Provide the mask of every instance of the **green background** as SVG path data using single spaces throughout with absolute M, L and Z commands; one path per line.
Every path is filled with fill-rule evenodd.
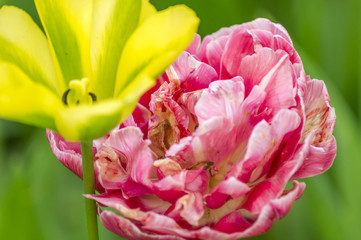
M 251 239 L 292 239 L 296 240 L 311 239 L 336 239 L 361 239 L 361 133 L 360 125 L 361 111 L 361 0 L 191 0 L 185 1 L 153 0 L 159 10 L 178 3 L 184 3 L 196 11 L 201 20 L 199 32 L 202 36 L 212 33 L 220 28 L 253 20 L 258 17 L 266 17 L 285 26 L 289 32 L 302 59 L 307 73 L 313 78 L 324 79 L 330 94 L 332 106 L 336 108 L 337 120 L 335 134 L 338 145 L 338 152 L 333 167 L 325 174 L 304 180 L 307 186 L 302 198 L 295 202 L 290 212 L 283 220 L 276 222 L 271 230 L 266 234 Z M 82 182 L 58 162 L 52 154 L 43 130 L 6 121 L 0 119 L 0 239 L 18 240 L 40 240 L 44 239 L 59 240 L 67 240 L 86 239 L 85 217 L 82 193 Z M 32 0 L 0 0 L 0 5 L 9 4 L 24 8 L 39 23 L 35 8 Z M 101 239 L 121 239 L 101 226 L 100 233 Z

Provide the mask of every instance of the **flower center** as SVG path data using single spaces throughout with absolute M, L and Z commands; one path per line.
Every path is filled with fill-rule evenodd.
M 95 94 L 91 92 L 88 91 L 88 86 L 89 80 L 88 78 L 84 78 L 80 80 L 74 80 L 70 81 L 69 85 L 69 89 L 67 89 L 64 93 L 62 97 L 62 100 L 65 105 L 72 106 L 82 104 L 90 104 L 94 102 L 96 102 L 97 98 Z

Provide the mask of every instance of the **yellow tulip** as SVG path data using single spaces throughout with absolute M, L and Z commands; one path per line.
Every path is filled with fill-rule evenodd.
M 5 6 L 0 9 L 0 118 L 16 121 L 57 131 L 66 139 L 72 141 L 88 141 L 103 136 L 128 116 L 132 111 L 140 96 L 154 84 L 157 77 L 190 43 L 198 26 L 199 21 L 194 12 L 185 6 L 178 5 L 159 12 L 146 0 L 34 0 L 46 34 L 37 26 L 26 12 L 15 7 Z

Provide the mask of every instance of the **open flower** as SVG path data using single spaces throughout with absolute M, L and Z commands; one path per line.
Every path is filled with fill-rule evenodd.
M 201 44 L 198 35 L 189 48 L 166 71 L 157 81 L 157 85 L 142 96 L 133 114 L 110 134 L 94 143 L 97 186 L 100 195 L 87 195 L 103 206 L 114 208 L 120 214 L 106 210 L 99 212 L 102 223 L 113 232 L 130 239 L 236 239 L 261 234 L 269 230 L 273 222 L 279 220 L 287 214 L 295 200 L 302 196 L 306 184 L 294 180 L 319 174 L 330 168 L 336 153 L 336 142 L 332 134 L 335 122 L 335 115 L 324 82 L 306 76 L 300 59 L 285 29 L 265 19 L 258 19 L 252 22 L 223 29 L 205 38 Z M 79 146 L 64 140 L 58 134 L 48 131 L 48 137 L 54 153 L 64 165 L 81 177 L 81 164 Z M 286 190 L 286 184 L 293 179 L 293 187 Z
M 86 141 L 103 136 L 127 117 L 133 110 L 140 96 L 154 84 L 154 79 L 168 67 L 192 40 L 198 24 L 198 19 L 192 11 L 184 6 L 176 6 L 159 12 L 146 0 L 76 0 L 34 0 L 46 34 L 35 24 L 27 13 L 15 7 L 5 6 L 0 9 L 0 117 L 54 130 L 67 139 L 73 141 Z

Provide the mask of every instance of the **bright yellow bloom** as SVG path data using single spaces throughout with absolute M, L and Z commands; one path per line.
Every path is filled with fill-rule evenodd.
M 0 117 L 57 131 L 65 138 L 71 141 L 86 141 L 101 137 L 127 117 L 132 111 L 140 96 L 154 84 L 154 79 L 186 48 L 193 38 L 199 21 L 193 11 L 182 5 L 172 7 L 159 12 L 146 0 L 34 0 L 46 34 L 45 36 L 27 13 L 15 7 L 5 6 L 0 9 Z

